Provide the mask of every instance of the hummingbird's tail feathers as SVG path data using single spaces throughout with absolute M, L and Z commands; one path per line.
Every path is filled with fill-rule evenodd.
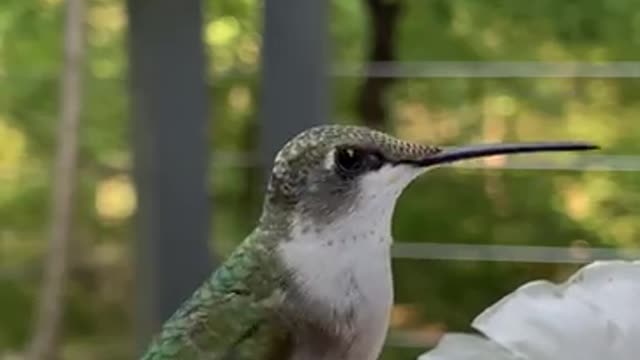
M 640 352 L 640 279 L 640 262 L 612 261 L 598 261 L 583 267 L 564 283 L 556 284 L 546 281 L 535 281 L 525 284 L 484 311 L 473 321 L 472 326 L 501 348 L 512 354 L 512 359 L 535 360 L 600 360 L 605 359 L 628 360 L 637 359 Z M 436 349 L 422 356 L 420 360 L 465 360 L 451 349 L 451 357 L 446 357 L 444 351 L 446 347 L 451 348 L 452 341 L 445 336 Z M 462 338 L 455 346 L 462 347 L 476 346 L 481 340 Z M 478 346 L 478 353 L 486 352 L 490 345 Z M 495 352 L 495 358 L 500 359 L 501 353 Z

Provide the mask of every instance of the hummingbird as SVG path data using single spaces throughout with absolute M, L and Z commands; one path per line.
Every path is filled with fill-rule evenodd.
M 360 126 L 325 125 L 307 129 L 290 140 L 276 155 L 266 191 L 261 215 L 256 227 L 219 267 L 167 321 L 142 358 L 146 360 L 193 359 L 230 360 L 374 360 L 379 356 L 385 340 L 393 301 L 393 289 L 390 252 L 392 242 L 391 227 L 395 203 L 402 191 L 417 177 L 429 170 L 445 164 L 478 157 L 533 152 L 571 151 L 597 149 L 594 144 L 579 142 L 555 142 L 472 145 L 445 149 L 401 140 L 385 133 Z

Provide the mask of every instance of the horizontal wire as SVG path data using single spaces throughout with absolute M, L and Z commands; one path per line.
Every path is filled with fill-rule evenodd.
M 634 61 L 608 62 L 593 63 L 585 62 L 554 62 L 532 61 L 513 62 L 505 61 L 425 61 L 421 62 L 376 62 L 365 64 L 339 64 L 333 67 L 332 75 L 338 77 L 428 78 L 640 78 L 640 62 Z
M 542 246 L 508 245 L 482 244 L 471 244 L 421 243 L 409 243 L 402 242 L 393 244 L 391 257 L 399 259 L 451 260 L 464 261 L 524 262 L 535 263 L 570 263 L 581 264 L 597 260 L 640 259 L 640 248 L 615 248 L 593 247 L 564 247 Z
M 518 170 L 565 171 L 606 172 L 635 172 L 640 171 L 640 155 L 580 155 L 566 159 L 556 156 L 551 156 L 547 159 L 542 159 L 535 155 L 520 155 L 516 156 L 501 156 L 501 161 L 488 161 L 489 158 L 479 159 L 472 159 L 452 164 L 441 165 L 447 167 L 474 169 Z M 257 157 L 249 153 L 233 152 L 217 152 L 210 164 L 211 169 L 242 168 L 258 167 L 262 164 Z M 14 168 L 0 167 L 0 182 L 4 179 L 11 179 L 13 174 L 49 173 L 50 169 L 39 166 L 27 167 L 21 166 L 17 172 Z M 130 173 L 129 167 L 111 168 L 112 172 Z
M 515 262 L 583 264 L 598 260 L 640 260 L 640 248 L 623 247 L 619 248 L 591 247 L 565 247 L 543 246 L 514 245 L 478 244 L 415 242 L 397 242 L 392 245 L 392 258 L 399 259 L 435 260 L 472 261 Z M 15 274 L 21 273 L 23 270 L 15 269 L 0 268 L 0 275 L 6 275 L 11 272 Z
M 564 61 L 560 62 L 540 61 L 392 61 L 388 62 L 348 63 L 333 64 L 327 75 L 340 78 L 369 77 L 402 78 L 640 78 L 640 61 L 613 61 L 591 62 Z M 210 85 L 216 85 L 216 80 L 248 78 L 260 75 L 260 69 L 251 67 L 239 67 L 216 73 L 204 80 Z M 0 79 L 11 80 L 32 80 L 57 79 L 60 74 L 50 71 L 34 71 L 14 74 L 0 74 Z M 126 76 L 122 73 L 104 76 L 91 73 L 86 76 L 99 81 L 126 81 Z

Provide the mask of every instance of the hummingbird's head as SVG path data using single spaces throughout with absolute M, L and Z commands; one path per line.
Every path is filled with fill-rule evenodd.
M 295 217 L 316 225 L 324 225 L 349 216 L 354 216 L 366 222 L 390 221 L 396 199 L 410 182 L 423 172 L 438 165 L 471 158 L 513 153 L 548 151 L 584 150 L 597 148 L 591 144 L 579 143 L 554 143 L 498 144 L 463 147 L 444 150 L 437 147 L 407 142 L 378 131 L 356 126 L 329 125 L 311 128 L 296 136 L 286 144 L 276 157 L 267 192 L 264 217 L 275 211 L 283 217 Z

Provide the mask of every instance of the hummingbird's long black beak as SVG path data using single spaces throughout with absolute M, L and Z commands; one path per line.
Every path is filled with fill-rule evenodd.
M 489 144 L 466 146 L 448 149 L 442 151 L 431 155 L 423 159 L 413 162 L 416 165 L 426 167 L 441 164 L 456 162 L 462 160 L 499 155 L 540 152 L 552 152 L 581 151 L 599 149 L 599 146 L 593 144 L 581 142 L 538 142 L 536 143 Z

